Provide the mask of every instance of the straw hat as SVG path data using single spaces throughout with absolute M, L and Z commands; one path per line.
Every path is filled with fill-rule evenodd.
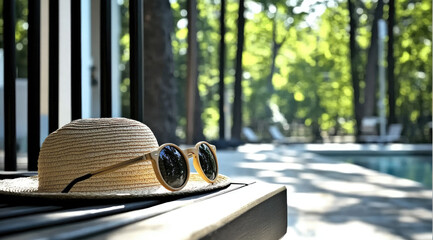
M 95 170 L 143 155 L 143 154 L 157 149 L 159 145 L 153 133 L 146 125 L 134 120 L 123 118 L 101 118 L 99 119 L 82 119 L 71 122 L 49 135 L 42 145 L 39 156 L 37 177 L 21 178 L 5 180 L 0 180 L 0 195 L 49 198 L 96 199 L 107 198 L 122 199 L 155 197 L 167 195 L 182 195 L 218 189 L 229 185 L 229 179 L 225 176 L 219 175 L 215 183 L 209 184 L 204 181 L 196 174 L 191 174 L 189 182 L 181 191 L 171 192 L 162 187 L 156 177 L 151 162 L 147 161 L 132 165 L 107 174 L 96 176 L 75 185 L 69 194 L 60 193 L 72 180 Z

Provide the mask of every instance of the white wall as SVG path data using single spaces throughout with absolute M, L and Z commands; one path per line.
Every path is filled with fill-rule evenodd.
M 90 23 L 91 21 L 91 4 L 90 0 L 81 0 L 81 40 L 82 66 L 81 64 L 82 72 L 81 74 L 82 78 L 82 118 L 89 118 L 93 115 L 91 113 L 92 109 L 91 100 L 92 100 L 91 79 L 92 56 L 91 51 L 91 34 L 92 28 Z
M 100 115 L 100 56 L 100 31 L 97 29 L 100 29 L 100 1 L 91 1 L 91 28 L 93 29 L 91 32 L 91 48 L 92 62 L 95 69 L 93 73 L 96 83 L 92 85 L 91 92 L 91 117 L 99 117 Z
M 112 61 L 111 66 L 112 66 L 111 70 L 112 82 L 112 113 L 113 117 L 121 117 L 121 97 L 120 88 L 121 78 L 119 69 L 120 57 L 120 43 L 119 45 L 121 30 L 120 8 L 116 0 L 111 0 L 111 20 L 111 45 L 112 57 L 111 55 Z
M 70 17 L 71 17 L 70 0 L 63 0 L 59 2 L 59 128 L 64 125 L 71 121 L 71 54 L 71 42 L 70 44 L 71 36 L 71 22 Z
M 49 109 L 48 105 L 49 89 L 49 36 L 49 0 L 41 0 L 41 19 L 40 26 L 41 24 L 40 43 L 41 44 L 40 51 L 41 56 L 40 57 L 40 82 L 41 80 L 40 92 L 41 100 L 40 98 L 41 124 L 41 130 L 40 134 L 41 140 L 41 144 L 48 134 L 48 115 Z

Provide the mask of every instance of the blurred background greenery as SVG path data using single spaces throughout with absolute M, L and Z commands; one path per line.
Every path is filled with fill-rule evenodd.
M 354 110 L 354 76 L 351 70 L 350 27 L 349 0 L 327 0 L 311 1 L 289 0 L 247 0 L 244 5 L 245 27 L 242 70 L 242 125 L 252 128 L 261 139 L 269 139 L 268 126 L 277 125 L 286 136 L 311 136 L 311 141 L 320 142 L 330 136 L 356 136 L 356 120 Z M 395 18 L 393 30 L 394 61 L 395 107 L 395 122 L 402 123 L 405 142 L 431 142 L 432 100 L 432 2 L 419 0 L 401 0 L 395 2 Z M 198 86 L 201 102 L 201 117 L 204 137 L 211 140 L 219 138 L 219 59 L 221 0 L 197 0 Z M 177 93 L 178 113 L 176 134 L 181 141 L 186 138 L 186 94 L 188 33 L 187 0 L 170 0 L 173 19 L 172 46 L 174 61 L 174 76 L 178 89 Z M 350 1 L 354 8 L 353 20 L 356 24 L 356 77 L 359 81 L 359 103 L 363 104 L 370 93 L 366 92 L 366 72 L 372 38 L 374 18 L 381 2 L 382 19 L 389 20 L 391 0 Z M 234 99 L 235 63 L 236 57 L 239 1 L 226 0 L 225 21 L 226 30 L 225 38 L 226 50 L 224 76 L 228 124 L 232 123 L 230 109 Z M 122 93 L 122 115 L 129 118 L 129 43 L 128 14 L 129 0 L 119 0 L 122 25 L 120 70 L 122 78 L 120 89 Z M 19 0 L 17 6 L 16 42 L 18 71 L 18 77 L 26 78 L 27 21 L 27 1 Z M 374 116 L 378 114 L 377 109 L 373 109 Z M 387 97 L 386 106 L 390 104 Z
M 349 20 L 348 1 L 335 1 L 259 0 L 245 2 L 245 45 L 243 55 L 243 125 L 252 127 L 261 138 L 267 138 L 267 126 L 278 123 L 287 136 L 303 134 L 314 135 L 314 131 L 320 131 L 320 136 L 333 135 L 355 135 L 355 124 L 349 42 Z M 431 58 L 432 14 L 431 1 L 397 0 L 395 10 L 394 43 L 396 96 L 395 101 L 397 122 L 404 124 L 404 135 L 409 142 L 422 142 L 431 141 L 427 125 L 432 116 L 432 62 Z M 199 68 L 198 84 L 203 105 L 202 119 L 204 124 L 204 133 L 207 138 L 214 139 L 218 138 L 218 87 L 219 75 L 218 64 L 220 0 L 202 0 L 197 3 L 198 14 Z M 179 121 L 179 129 L 185 129 L 185 107 L 183 97 L 186 74 L 187 25 L 186 16 L 186 1 L 171 1 L 175 25 L 173 37 L 173 51 L 175 58 L 175 75 L 180 88 Z M 372 23 L 378 1 L 364 0 L 355 2 L 358 29 L 356 39 L 359 49 L 359 62 L 358 66 L 361 92 L 360 101 L 363 102 L 365 84 L 364 80 L 368 49 L 370 45 Z M 228 0 L 226 7 L 226 42 L 227 48 L 225 80 L 229 104 L 233 101 L 233 85 L 234 81 L 237 34 L 237 24 L 239 1 Z M 386 1 L 383 10 L 383 18 L 387 20 L 389 7 Z M 273 42 L 280 44 L 273 59 Z M 275 60 L 275 71 L 271 74 L 272 60 Z M 273 92 L 268 91 L 270 78 L 273 86 Z M 181 137 L 185 134 L 179 130 Z

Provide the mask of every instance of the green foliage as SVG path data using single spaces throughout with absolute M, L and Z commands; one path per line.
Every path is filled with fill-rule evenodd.
M 251 126 L 256 130 L 266 129 L 269 124 L 281 123 L 284 127 L 286 122 L 293 125 L 300 124 L 309 128 L 312 135 L 315 127 L 329 134 L 354 134 L 353 89 L 351 84 L 349 52 L 349 19 L 346 1 L 318 1 L 305 9 L 303 1 L 257 0 L 246 2 L 245 48 L 243 53 L 244 125 Z M 400 1 L 397 9 L 395 50 L 396 54 L 397 104 L 399 121 L 405 123 L 410 141 L 426 141 L 420 133 L 422 125 L 431 119 L 431 1 Z M 199 91 L 204 104 L 202 118 L 204 122 L 205 134 L 208 138 L 216 138 L 218 129 L 218 93 L 219 1 L 199 0 L 197 6 L 199 13 L 197 27 L 200 53 L 199 60 Z M 176 25 L 173 43 L 176 65 L 176 75 L 180 87 L 179 106 L 181 110 L 180 119 L 180 128 L 184 128 L 185 120 L 184 88 L 186 75 L 186 1 L 171 1 Z M 237 17 L 238 1 L 228 0 L 226 8 L 226 42 L 227 46 L 226 73 L 226 86 L 229 102 L 233 101 L 234 64 L 236 49 Z M 358 22 L 357 41 L 360 49 L 359 70 L 360 74 L 359 79 L 364 79 L 373 13 L 377 2 L 369 0 L 356 1 L 356 10 Z M 284 42 L 275 57 L 275 71 L 272 77 L 274 91 L 270 92 L 267 84 L 271 73 L 273 21 L 276 25 L 276 43 Z M 314 14 L 313 9 L 320 11 L 320 6 L 327 7 L 315 22 L 310 20 L 309 15 Z M 296 129 L 291 129 L 287 134 L 295 134 Z M 276 118 L 280 113 L 285 119 Z M 365 84 L 361 80 L 361 90 Z M 386 6 L 384 16 L 388 15 Z M 260 135 L 266 135 L 264 130 Z
M 174 72 L 174 76 L 178 85 L 177 97 L 178 107 L 178 123 L 177 136 L 184 139 L 186 135 L 185 131 L 186 127 L 186 100 L 185 96 L 186 94 L 187 60 L 186 56 L 187 50 L 187 37 L 188 29 L 187 31 L 186 6 L 186 0 L 181 1 L 173 1 L 171 4 L 173 15 L 174 29 L 174 33 L 172 37 L 172 43 L 174 58 L 175 67 Z
M 121 81 L 120 88 L 121 94 L 122 112 L 122 116 L 126 117 L 130 117 L 130 90 L 129 92 L 130 86 L 130 46 L 129 23 L 129 1 L 118 1 L 119 6 L 120 10 L 121 22 L 121 32 L 119 41 L 120 51 L 120 59 L 119 68 L 121 76 Z
M 426 141 L 428 133 L 425 133 L 425 126 L 432 118 L 432 49 L 432 1 L 421 1 L 401 2 L 397 1 L 396 7 L 397 25 L 394 31 L 396 35 L 395 55 L 397 59 L 396 62 L 396 82 L 399 90 L 397 94 L 396 104 L 396 108 L 399 120 L 405 124 L 407 137 L 414 141 Z
M 198 87 L 203 104 L 202 109 L 202 118 L 204 126 L 204 134 L 209 138 L 217 138 L 218 132 L 218 122 L 219 118 L 218 107 L 219 94 L 218 96 L 219 68 L 219 43 L 220 39 L 219 28 L 219 16 L 220 6 L 213 0 L 203 0 L 197 2 L 198 17 L 197 26 L 197 35 L 199 52 L 198 57 L 199 68 Z M 177 134 L 180 138 L 185 135 L 186 121 L 186 85 L 187 69 L 186 64 L 187 60 L 186 56 L 187 48 L 187 18 L 186 4 L 185 0 L 172 1 L 171 5 L 173 10 L 175 34 L 173 35 L 172 42 L 175 66 L 174 75 L 179 88 L 178 93 L 179 121 Z M 226 39 L 227 47 L 226 80 L 227 88 L 231 90 L 234 79 L 234 61 L 236 49 L 236 17 L 237 6 L 236 2 L 229 1 L 227 5 L 227 17 L 226 26 L 227 30 Z
M 314 135 L 316 130 L 326 134 L 354 134 L 353 93 L 351 82 L 349 52 L 349 19 L 346 0 L 326 1 L 318 1 L 306 7 L 306 1 L 296 0 L 248 0 L 246 4 L 245 46 L 243 56 L 243 91 L 244 125 L 253 127 L 261 136 L 266 136 L 266 128 L 271 124 L 280 124 L 287 130 L 286 134 L 296 134 L 296 130 L 287 126 L 305 126 L 308 135 Z M 406 138 L 412 142 L 422 142 L 429 141 L 425 126 L 431 120 L 432 112 L 432 2 L 419 0 L 397 1 L 396 9 L 395 44 L 396 109 L 398 121 L 404 124 Z M 217 138 L 219 115 L 218 111 L 219 55 L 219 30 L 220 0 L 197 0 L 198 15 L 197 32 L 199 52 L 198 87 L 203 104 L 202 115 L 205 136 L 212 139 Z M 174 23 L 172 42 L 175 66 L 174 73 L 178 88 L 178 103 L 179 111 L 177 136 L 184 138 L 186 122 L 186 68 L 187 37 L 186 0 L 171 0 Z M 225 73 L 226 93 L 229 104 L 233 102 L 234 63 L 236 54 L 238 1 L 227 0 L 226 11 L 226 64 Z M 359 79 L 364 79 L 373 15 L 377 0 L 363 0 L 355 2 L 358 24 L 357 39 L 360 55 L 358 69 L 360 74 Z M 122 93 L 123 116 L 129 116 L 129 45 L 128 13 L 129 1 L 119 1 L 122 18 L 122 36 L 120 40 L 122 79 L 121 89 Z M 16 32 L 18 77 L 27 77 L 27 1 L 17 0 L 17 14 Z M 274 21 L 275 23 L 275 41 L 282 44 L 277 52 L 275 60 L 275 71 L 271 74 Z M 0 35 L 3 30 L 3 21 L 0 20 Z M 385 5 L 384 18 L 388 16 L 388 9 Z M 270 76 L 273 90 L 269 91 L 269 82 Z M 313 14 L 317 16 L 317 20 L 310 20 Z M 0 48 L 4 40 L 0 38 Z M 361 81 L 361 90 L 365 84 Z

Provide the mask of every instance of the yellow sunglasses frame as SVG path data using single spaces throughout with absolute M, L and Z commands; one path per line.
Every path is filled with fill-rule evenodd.
M 112 165 L 99 169 L 77 178 L 71 181 L 67 186 L 61 193 L 68 193 L 76 183 L 83 181 L 90 178 L 90 177 L 104 174 L 115 171 L 128 166 L 144 161 L 150 160 L 156 176 L 161 185 L 168 190 L 173 191 L 178 191 L 185 187 L 189 180 L 190 174 L 189 158 L 193 156 L 193 165 L 195 169 L 202 179 L 209 183 L 214 183 L 218 175 L 219 170 L 218 166 L 218 162 L 216 152 L 216 147 L 210 144 L 205 141 L 201 141 L 196 144 L 193 148 L 188 148 L 183 150 L 178 146 L 172 143 L 168 143 L 161 145 L 158 149 L 135 158 L 131 159 Z M 163 178 L 158 164 L 160 151 L 168 146 L 173 146 L 180 152 L 184 158 L 186 162 L 187 170 L 187 176 L 186 180 L 183 185 L 177 188 L 174 188 L 167 184 Z M 216 177 L 212 180 L 207 177 L 203 171 L 199 159 L 199 146 L 202 144 L 206 144 L 212 152 L 215 158 L 216 166 Z

